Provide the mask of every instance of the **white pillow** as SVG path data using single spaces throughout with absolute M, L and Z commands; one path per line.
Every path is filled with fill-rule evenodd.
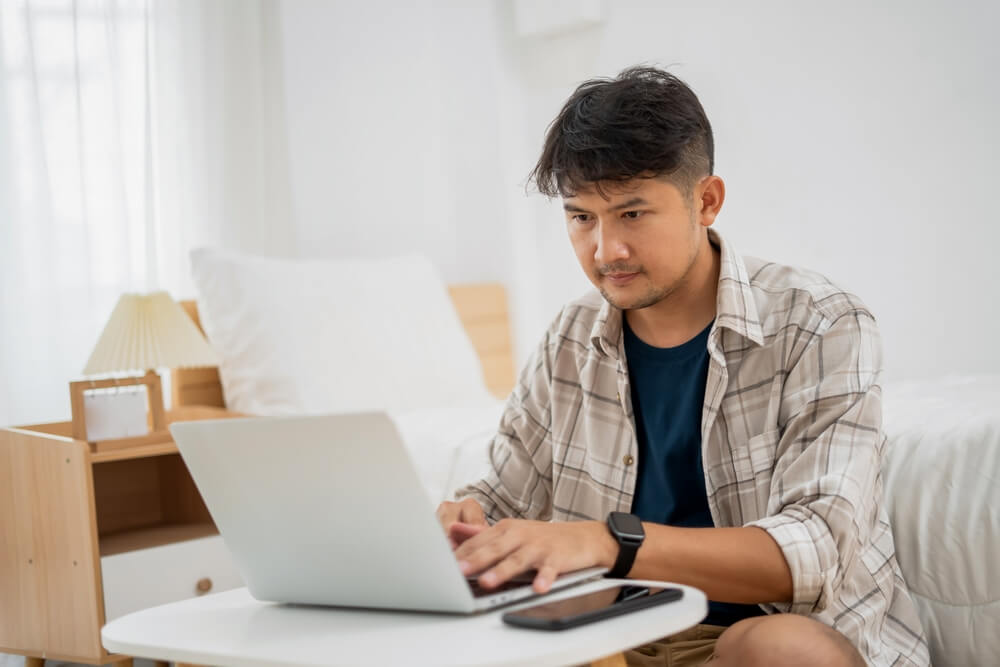
M 201 248 L 191 252 L 193 277 L 198 293 L 199 312 L 207 337 L 221 357 L 220 376 L 228 408 L 255 415 L 318 414 L 376 409 L 398 411 L 429 407 L 471 405 L 491 401 L 484 384 L 480 363 L 449 298 L 446 287 L 427 258 L 415 255 L 384 259 L 294 260 L 256 257 L 219 249 Z

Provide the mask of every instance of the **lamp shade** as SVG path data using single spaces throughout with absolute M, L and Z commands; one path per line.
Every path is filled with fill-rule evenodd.
M 218 366 L 219 358 L 188 315 L 165 291 L 148 294 L 123 294 L 114 309 L 83 371 L 85 375 L 145 370 L 166 367 Z

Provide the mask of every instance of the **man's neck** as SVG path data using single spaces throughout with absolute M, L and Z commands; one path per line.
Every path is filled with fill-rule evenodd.
M 623 313 L 631 329 L 641 340 L 655 347 L 668 348 L 680 345 L 690 340 L 705 329 L 715 319 L 719 276 L 721 267 L 721 252 L 709 240 L 706 234 L 698 255 L 683 283 L 678 289 L 656 304 L 639 310 L 630 310 Z

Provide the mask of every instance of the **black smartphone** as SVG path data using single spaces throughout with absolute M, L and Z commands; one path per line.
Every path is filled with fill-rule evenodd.
M 507 624 L 520 627 L 545 630 L 562 630 L 658 605 L 680 600 L 684 594 L 681 589 L 669 587 L 663 588 L 625 585 L 612 587 L 598 591 L 529 607 L 503 614 L 502 619 Z

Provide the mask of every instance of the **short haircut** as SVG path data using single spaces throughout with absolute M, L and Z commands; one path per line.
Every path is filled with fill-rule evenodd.
M 570 196 L 592 184 L 603 194 L 602 183 L 621 183 L 641 177 L 664 177 L 689 198 L 697 181 L 714 170 L 714 141 L 710 123 L 695 93 L 680 78 L 654 67 L 639 66 L 625 69 L 615 78 L 597 78 L 586 81 L 576 89 L 548 128 L 542 153 L 529 178 L 547 197 Z

